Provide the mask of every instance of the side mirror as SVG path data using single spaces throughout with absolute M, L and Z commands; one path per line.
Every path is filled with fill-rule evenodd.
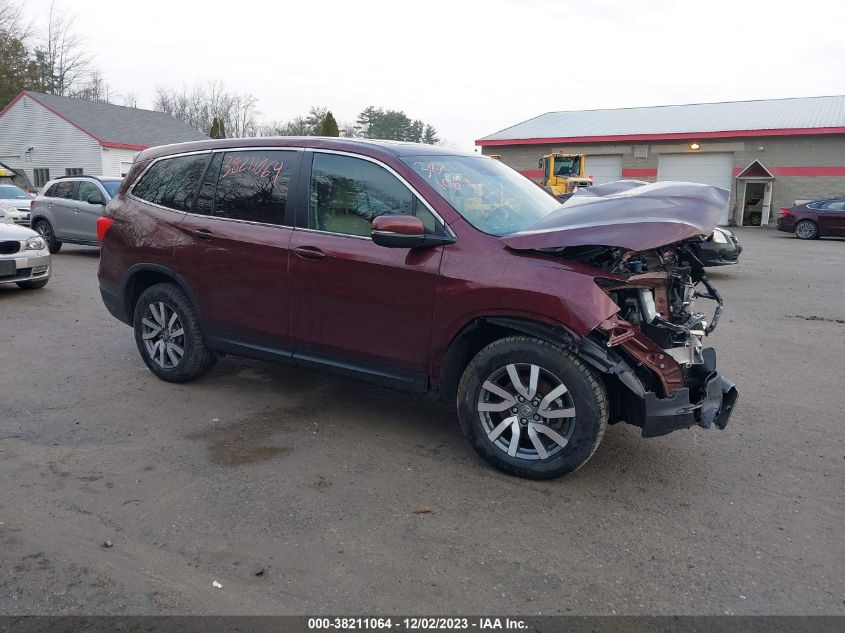
M 451 237 L 427 234 L 423 223 L 418 217 L 407 215 L 384 215 L 374 218 L 372 225 L 371 237 L 376 244 L 390 248 L 407 248 L 411 249 L 436 246 L 455 242 Z
M 106 203 L 102 196 L 98 194 L 93 194 L 87 198 L 87 204 L 98 205 L 105 205 Z

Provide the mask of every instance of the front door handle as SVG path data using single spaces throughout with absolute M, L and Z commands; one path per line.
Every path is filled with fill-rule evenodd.
M 294 254 L 302 259 L 309 260 L 319 260 L 324 258 L 327 256 L 323 251 L 316 247 L 308 246 L 301 246 L 293 249 Z
M 186 232 L 196 238 L 201 240 L 210 241 L 214 239 L 215 237 L 214 233 L 211 230 L 203 228 L 191 229 L 193 228 L 183 228 Z

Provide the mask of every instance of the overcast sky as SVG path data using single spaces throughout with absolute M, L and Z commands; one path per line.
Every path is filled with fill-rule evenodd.
M 76 15 L 76 27 L 115 92 L 135 92 L 141 107 L 150 107 L 155 85 L 175 87 L 220 79 L 231 89 L 256 95 L 263 118 L 282 120 L 306 113 L 310 105 L 327 105 L 341 122 L 352 120 L 368 104 L 401 110 L 434 125 L 445 140 L 469 150 L 477 138 L 548 111 L 818 95 L 845 94 L 845 9 L 840 2 L 811 0 L 761 2 L 741 0 L 676 1 L 460 0 L 366 1 L 239 1 L 147 0 L 139 1 L 56 0 L 56 7 Z M 25 12 L 38 26 L 45 23 L 51 0 L 26 0 Z

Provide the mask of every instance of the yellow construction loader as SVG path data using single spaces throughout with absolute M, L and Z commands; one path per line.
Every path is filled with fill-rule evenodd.
M 579 188 L 591 186 L 593 182 L 592 176 L 585 176 L 586 154 L 568 154 L 560 152 L 556 152 L 543 156 L 539 161 L 539 166 L 543 171 L 541 186 L 552 195 L 561 200 L 565 200 Z

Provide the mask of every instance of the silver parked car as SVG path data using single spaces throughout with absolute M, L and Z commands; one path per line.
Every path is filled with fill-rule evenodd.
M 32 196 L 15 185 L 7 184 L 0 184 L 0 217 L 4 216 L 10 219 L 17 224 L 28 226 L 30 225 L 30 217 L 31 207 L 33 200 Z
M 17 225 L 4 218 L 0 222 L 0 285 L 16 283 L 19 287 L 26 289 L 35 289 L 44 287 L 48 282 L 51 272 L 51 256 L 47 247 L 46 240 L 31 229 Z
M 31 226 L 46 240 L 51 253 L 57 253 L 64 242 L 83 245 L 98 246 L 96 227 L 97 219 L 102 216 L 105 206 L 118 191 L 122 179 L 91 176 L 60 177 L 47 183 L 39 196 L 34 201 L 31 211 Z

